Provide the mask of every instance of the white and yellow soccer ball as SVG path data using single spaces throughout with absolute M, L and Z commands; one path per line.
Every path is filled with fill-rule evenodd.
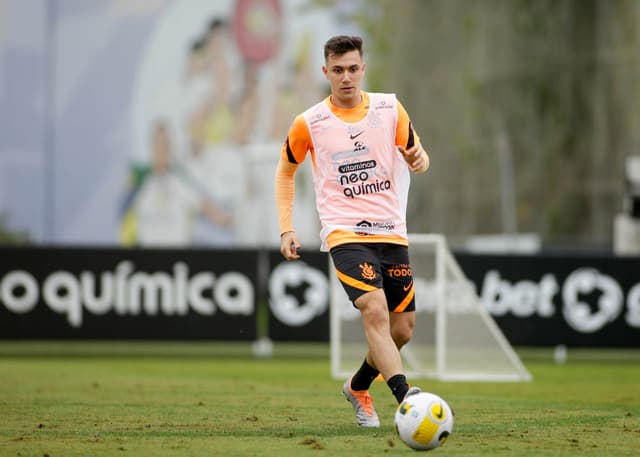
M 416 450 L 429 450 L 442 446 L 452 432 L 454 423 L 452 410 L 445 400 L 436 394 L 425 392 L 420 392 L 406 398 L 397 408 L 394 420 L 399 437 L 408 446 Z

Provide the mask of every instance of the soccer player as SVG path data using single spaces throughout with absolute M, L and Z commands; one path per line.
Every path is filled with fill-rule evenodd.
M 295 118 L 282 149 L 276 173 L 276 199 L 281 235 L 281 253 L 288 260 L 299 259 L 301 246 L 292 225 L 292 211 L 294 198 L 296 169 L 309 153 L 312 162 L 317 209 L 322 227 L 321 234 L 322 250 L 329 250 L 337 275 L 350 299 L 361 314 L 368 350 L 364 361 L 356 373 L 344 383 L 343 392 L 354 408 L 358 425 L 364 427 L 379 427 L 380 423 L 368 391 L 373 380 L 381 373 L 399 404 L 408 394 L 418 393 L 421 389 L 408 386 L 403 370 L 399 349 L 410 340 L 415 322 L 414 288 L 409 259 L 406 223 L 406 207 L 411 173 L 424 173 L 429 166 L 429 158 L 413 128 L 406 110 L 393 94 L 369 93 L 362 90 L 361 85 L 365 70 L 361 37 L 337 36 L 326 41 L 324 48 L 325 65 L 321 68 L 331 87 L 331 95 Z

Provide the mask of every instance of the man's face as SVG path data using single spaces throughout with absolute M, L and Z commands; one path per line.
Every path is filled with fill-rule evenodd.
M 325 66 L 323 66 L 323 72 L 330 83 L 332 96 L 332 102 L 336 105 L 343 108 L 350 108 L 359 104 L 361 100 L 361 81 L 364 74 L 365 65 L 360 54 L 357 50 L 353 50 L 341 55 L 332 54 L 327 57 Z

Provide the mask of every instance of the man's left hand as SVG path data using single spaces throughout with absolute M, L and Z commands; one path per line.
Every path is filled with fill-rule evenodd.
M 406 149 L 402 145 L 397 145 L 397 149 L 402 155 L 408 165 L 410 170 L 415 173 L 424 173 L 428 169 L 429 165 L 429 159 L 427 153 L 418 143 L 410 148 Z

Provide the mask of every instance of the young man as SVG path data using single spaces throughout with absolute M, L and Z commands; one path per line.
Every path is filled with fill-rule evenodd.
M 410 340 L 415 322 L 415 298 L 408 253 L 406 222 L 406 206 L 411 172 L 424 173 L 429 165 L 429 158 L 413 129 L 407 112 L 392 94 L 367 93 L 360 89 L 365 69 L 361 37 L 337 36 L 328 40 L 324 46 L 325 64 L 322 70 L 331 87 L 331 95 L 295 118 L 282 149 L 276 176 L 276 196 L 281 236 L 281 253 L 288 260 L 299 259 L 300 244 L 292 225 L 292 212 L 296 169 L 309 152 L 312 162 L 317 208 L 322 226 L 322 250 L 329 250 L 339 279 L 353 304 L 361 313 L 368 349 L 363 365 L 343 386 L 343 394 L 353 404 L 358 425 L 365 427 L 380 427 L 368 389 L 373 380 L 381 373 L 399 404 L 409 394 L 419 391 L 417 387 L 409 388 L 403 370 L 399 349 Z

